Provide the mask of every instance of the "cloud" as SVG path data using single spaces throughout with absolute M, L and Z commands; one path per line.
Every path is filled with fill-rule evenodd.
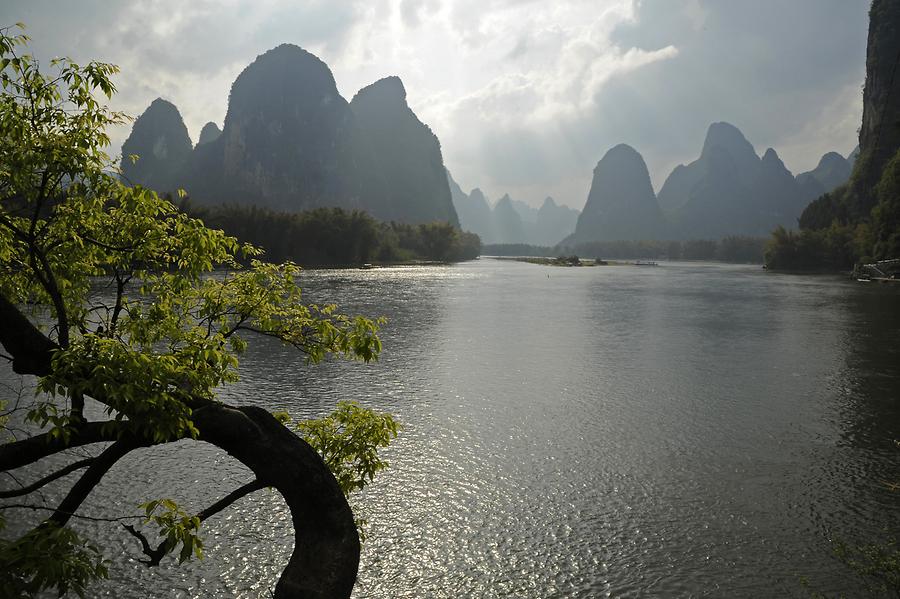
M 508 190 L 535 202 L 546 193 L 579 208 L 586 197 L 592 167 L 608 148 L 622 142 L 631 144 L 644 154 L 657 188 L 676 164 L 693 160 L 698 155 L 708 124 L 721 119 L 737 124 L 760 152 L 772 145 L 795 172 L 811 169 L 825 151 L 836 150 L 846 154 L 855 144 L 856 130 L 860 121 L 868 0 L 761 0 L 754 2 L 647 0 L 631 5 L 608 6 L 607 17 L 554 20 L 552 14 L 540 13 L 511 44 L 507 58 L 530 66 L 527 75 L 502 76 L 465 99 L 448 123 L 436 117 L 443 131 L 456 131 L 454 141 L 469 135 L 493 140 L 489 143 L 455 144 L 445 153 L 455 176 L 464 186 L 473 172 L 482 177 L 474 182 L 495 194 Z M 528 118 L 518 119 L 501 113 L 506 102 L 529 111 Z M 465 166 L 459 174 L 453 165 L 458 162 Z M 516 171 L 515 164 L 528 165 Z
M 411 106 L 441 139 L 445 162 L 463 187 L 479 186 L 495 199 L 504 193 L 537 204 L 547 195 L 580 209 L 585 200 L 594 164 L 611 147 L 624 141 L 643 153 L 657 188 L 674 165 L 697 157 L 708 123 L 722 119 L 739 126 L 760 151 L 773 145 L 795 172 L 813 167 L 825 150 L 850 151 L 861 114 L 860 89 L 864 74 L 868 0 L 576 0 L 553 2 L 526 0 L 214 0 L 140 2 L 7 0 L 0 7 L 0 23 L 26 22 L 37 56 L 69 55 L 78 60 L 99 59 L 121 65 L 115 108 L 137 115 L 158 95 L 175 102 L 195 139 L 205 121 L 223 122 L 231 82 L 261 52 L 285 42 L 296 43 L 321 57 L 332 68 L 341 93 L 349 99 L 360 88 L 388 74 L 403 78 Z M 112 132 L 116 151 L 129 131 Z
M 207 120 L 223 123 L 231 82 L 256 56 L 282 42 L 292 42 L 307 48 L 323 57 L 345 46 L 347 35 L 357 23 L 360 2 L 331 2 L 327 0 L 308 0 L 289 2 L 279 0 L 229 1 L 196 0 L 192 2 L 165 0 L 158 2 L 105 2 L 97 0 L 59 3 L 42 0 L 9 0 L 0 11 L 0 23 L 23 21 L 32 40 L 31 51 L 41 59 L 66 54 L 79 61 L 95 59 L 120 65 L 121 73 L 116 80 L 119 91 L 113 106 L 137 117 L 155 97 L 165 97 L 178 107 L 195 140 Z M 128 135 L 128 127 L 113 132 L 113 154 Z

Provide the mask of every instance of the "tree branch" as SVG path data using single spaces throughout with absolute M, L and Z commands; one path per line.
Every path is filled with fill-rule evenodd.
M 103 249 L 110 251 L 123 253 L 133 251 L 136 249 L 136 246 L 116 246 L 110 245 L 93 238 L 86 236 L 82 235 L 82 239 L 90 244 L 95 245 Z
M 116 298 L 114 307 L 108 323 L 109 333 L 110 337 L 114 336 L 117 323 L 119 317 L 123 306 L 123 300 L 125 287 L 131 281 L 131 275 L 124 276 L 116 269 L 115 273 L 116 289 Z
M 133 515 L 113 517 L 99 517 L 75 514 L 68 514 L 73 518 L 95 522 L 111 522 L 113 523 L 142 518 L 142 516 L 137 515 Z M 0 510 L 11 509 L 27 509 L 37 511 L 55 511 L 55 508 L 44 506 L 28 504 L 5 504 L 0 506 Z
M 49 296 L 56 312 L 58 324 L 58 334 L 59 344 L 63 347 L 69 347 L 69 323 L 68 316 L 63 298 L 52 269 L 46 256 L 33 240 L 29 243 L 29 254 L 32 271 Z M 37 267 L 40 262 L 40 269 Z
M 39 189 L 38 196 L 35 201 L 35 206 L 29 229 L 29 237 L 33 240 L 35 237 L 35 231 L 40 215 L 44 200 L 46 199 L 47 186 L 50 178 L 50 173 L 49 169 L 45 169 L 42 174 Z
M 0 328 L 0 342 L 13 358 L 13 370 L 20 374 L 31 374 L 37 376 L 45 376 L 51 373 L 51 360 L 52 354 L 59 346 L 42 333 L 19 309 L 2 294 L 0 294 L 0 320 L 3 324 Z
M 99 422 L 86 422 L 76 429 L 71 431 L 67 440 L 58 435 L 54 435 L 49 432 L 36 435 L 10 443 L 0 444 L 0 471 L 12 470 L 27 465 L 64 450 L 89 444 L 103 442 L 114 441 L 120 436 L 121 430 L 118 426 L 109 426 L 120 424 L 114 421 L 103 421 Z
M 199 512 L 197 515 L 201 522 L 224 510 L 238 500 L 251 493 L 267 487 L 257 479 L 236 489 L 218 501 Z
M 46 476 L 31 484 L 15 490 L 7 491 L 0 491 L 0 499 L 22 496 L 29 494 L 53 481 L 63 477 L 75 471 L 93 464 L 94 458 L 88 458 L 70 464 L 59 470 Z
M 193 410 L 192 418 L 201 439 L 223 449 L 254 472 L 260 484 L 278 489 L 290 509 L 294 533 L 294 551 L 275 589 L 275 598 L 298 597 L 320 599 L 350 596 L 357 574 L 360 550 L 358 533 L 352 512 L 334 476 L 314 449 L 262 408 L 250 406 L 235 408 L 197 398 L 184 400 Z M 47 433 L 0 446 L 0 471 L 16 468 L 68 448 L 104 441 L 115 441 L 89 467 L 51 517 L 51 521 L 66 523 L 91 491 L 119 458 L 145 443 L 130 436 L 119 439 L 122 429 L 107 422 L 86 422 L 72 431 L 67 439 Z M 14 359 L 14 371 L 44 377 L 52 372 L 51 356 L 58 346 L 42 333 L 6 298 L 0 293 L 0 342 Z
M 197 516 L 201 522 L 225 509 L 239 499 L 266 486 L 255 480 L 236 489 L 220 500 L 198 513 Z M 149 541 L 144 534 L 131 525 L 122 525 L 125 529 L 141 543 L 142 551 L 149 559 L 142 562 L 149 567 L 157 567 L 168 552 L 167 540 L 162 541 L 156 548 L 151 547 Z
M 85 499 L 117 461 L 131 451 L 140 447 L 148 445 L 147 441 L 139 441 L 130 436 L 117 441 L 105 449 L 100 455 L 95 458 L 89 468 L 75 484 L 48 520 L 53 522 L 60 526 L 64 526 L 75 513 Z
M 133 526 L 123 524 L 123 528 L 133 536 L 140 542 L 143 553 L 150 559 L 140 561 L 148 567 L 158 567 L 162 559 L 166 554 L 166 540 L 155 548 L 151 546 L 147 537 Z

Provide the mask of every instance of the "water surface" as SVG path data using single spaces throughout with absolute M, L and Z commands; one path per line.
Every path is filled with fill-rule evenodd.
M 333 362 L 309 368 L 289 350 L 268 342 L 255 345 L 242 362 L 242 381 L 227 390 L 226 401 L 286 410 L 297 418 L 323 415 L 344 398 L 394 413 L 404 426 L 401 436 L 385 453 L 392 467 L 354 501 L 369 523 L 355 597 L 707 597 L 807 596 L 799 581 L 806 576 L 818 590 L 859 594 L 858 585 L 830 555 L 830 538 L 878 540 L 900 533 L 900 494 L 887 491 L 884 481 L 900 481 L 900 369 L 900 289 L 827 277 L 776 275 L 748 266 L 663 263 L 658 267 L 561 268 L 485 259 L 453 266 L 305 272 L 301 279 L 310 301 L 334 301 L 349 311 L 387 318 L 382 361 L 373 365 Z M 199 564 L 148 570 L 129 560 L 141 557 L 133 540 L 111 526 L 91 530 L 121 563 L 96 593 L 111 597 L 267 596 L 291 549 L 292 533 L 285 506 L 276 494 L 266 491 L 248 497 L 204 525 L 208 557 Z M 173 447 L 139 451 L 122 462 L 86 505 L 83 513 L 124 514 L 138 502 L 164 494 L 199 509 L 252 477 L 248 471 L 212 447 L 184 441 Z

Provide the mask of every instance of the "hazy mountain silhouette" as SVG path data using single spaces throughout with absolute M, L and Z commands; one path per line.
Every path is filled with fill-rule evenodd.
M 577 223 L 580 212 L 566 206 L 556 204 L 552 197 L 547 197 L 541 207 L 537 212 L 535 222 L 530 226 L 530 231 L 526 231 L 528 240 L 531 244 L 552 246 L 559 243 L 574 231 Z
M 493 228 L 495 235 L 494 243 L 526 243 L 526 237 L 524 225 L 520 215 L 513 206 L 512 201 L 509 195 L 505 194 L 497 203 L 494 207 L 492 212 Z
M 221 136 L 221 131 L 217 125 L 213 122 L 207 122 L 201 130 L 197 143 L 198 146 L 215 141 L 217 139 Z
M 578 219 L 573 240 L 577 242 L 658 239 L 664 235 L 664 221 L 654 193 L 646 165 L 641 155 L 628 145 L 620 144 L 609 150 L 595 167 L 591 187 L 585 207 Z
M 587 203 L 581 215 L 548 199 L 540 210 L 506 195 L 492 210 L 480 190 L 466 195 L 450 178 L 444 167 L 439 140 L 407 105 L 405 88 L 398 77 L 387 77 L 360 90 L 349 104 L 338 92 L 332 73 L 324 62 L 297 46 L 284 44 L 261 55 L 234 80 L 222 131 L 212 122 L 204 126 L 194 149 L 176 106 L 158 98 L 137 120 L 123 148 L 123 173 L 128 180 L 168 193 L 184 187 L 196 203 L 235 203 L 295 212 L 326 205 L 365 210 L 379 219 L 418 223 L 442 219 L 478 234 L 486 243 L 556 244 L 574 229 L 577 241 L 698 238 L 715 238 L 727 235 L 767 235 L 777 224 L 793 228 L 806 203 L 846 181 L 855 155 L 846 159 L 835 153 L 825 154 L 816 169 L 793 177 L 773 149 L 758 157 L 752 145 L 735 126 L 722 122 L 710 125 L 698 160 L 675 168 L 655 197 L 642 156 L 627 145 L 615 146 L 597 165 Z M 142 156 L 136 165 L 126 159 L 130 153 Z
M 687 165 L 679 165 L 666 180 L 659 193 L 659 202 L 669 219 L 671 237 L 713 239 L 728 235 L 742 235 L 763 236 L 779 225 L 795 229 L 800 214 L 817 189 L 818 179 L 811 175 L 794 178 L 773 149 L 768 149 L 762 158 L 757 155 L 752 145 L 735 126 L 720 121 L 710 125 L 699 159 Z M 839 177 L 837 172 L 828 182 Z
M 310 53 L 294 45 L 284 44 L 261 55 L 239 75 L 232 86 L 222 135 L 212 142 L 198 146 L 186 173 L 192 198 L 199 202 L 249 204 L 279 210 L 296 211 L 322 206 L 338 206 L 348 208 L 369 208 L 376 217 L 384 216 L 384 186 L 376 177 L 372 153 L 365 150 L 361 131 L 347 103 L 339 94 L 332 74 L 326 64 Z
M 470 194 L 466 194 L 452 177 L 448 170 L 447 175 L 454 205 L 458 214 L 461 228 L 479 235 L 483 243 L 526 243 L 535 245 L 554 246 L 574 231 L 579 212 L 566 206 L 557 205 L 553 198 L 547 197 L 539 210 L 519 200 L 512 199 L 507 195 L 492 209 L 480 189 L 474 188 Z M 523 213 L 528 216 L 529 221 L 523 217 Z
M 493 227 L 493 218 L 492 211 L 483 194 L 478 188 L 473 189 L 470 194 L 465 194 L 447 170 L 447 176 L 451 193 L 451 197 L 462 229 L 479 235 L 483 243 L 492 243 L 496 237 Z
M 439 220 L 458 224 L 442 160 L 439 141 L 408 107 L 402 82 L 396 77 L 386 78 L 359 91 L 352 106 L 339 94 L 329 67 L 314 55 L 294 45 L 284 44 L 263 54 L 243 70 L 232 85 L 226 118 L 221 132 L 213 122 L 204 127 L 194 151 L 176 108 L 158 99 L 137 122 L 123 152 L 152 155 L 152 160 L 142 161 L 133 168 L 124 163 L 127 177 L 164 193 L 183 186 L 197 204 L 235 203 L 286 211 L 299 211 L 326 205 L 366 211 L 378 219 L 417 223 Z
M 658 200 L 661 208 L 668 216 L 675 216 L 689 202 L 696 187 L 702 183 L 708 187 L 710 182 L 703 182 L 711 173 L 713 161 L 723 162 L 718 156 L 722 153 L 727 153 L 729 158 L 727 168 L 733 169 L 736 177 L 735 182 L 746 186 L 756 177 L 760 160 L 752 146 L 737 128 L 727 123 L 721 122 L 710 125 L 703 146 L 700 157 L 690 164 L 677 166 L 665 181 L 659 192 Z
M 804 205 L 844 183 L 849 180 L 853 166 L 853 161 L 835 152 L 829 152 L 823 155 L 815 169 L 797 175 L 796 179 L 800 190 L 800 196 L 803 201 Z M 850 157 L 855 161 L 855 154 L 851 153 Z M 854 152 L 859 153 L 857 148 Z
M 417 223 L 439 220 L 458 225 L 459 221 L 452 202 L 451 194 L 438 140 L 429 127 L 421 122 L 407 104 L 405 89 L 399 77 L 387 77 L 360 90 L 352 100 L 350 106 L 364 134 L 372 145 L 378 169 L 386 184 L 388 199 L 386 219 Z
M 538 209 L 523 201 L 516 199 L 511 199 L 511 203 L 513 207 L 520 216 L 524 225 L 527 227 L 536 223 L 538 215 Z
M 799 186 L 795 178 L 787 168 L 774 149 L 768 148 L 762 157 L 757 178 L 751 184 L 751 201 L 749 218 L 755 219 L 748 222 L 748 228 L 753 227 L 763 236 L 779 225 L 796 228 L 798 217 L 809 200 L 802 198 Z
M 178 174 L 192 152 L 193 146 L 179 111 L 173 104 L 158 97 L 134 122 L 131 133 L 122 146 L 122 159 L 121 168 L 126 181 L 135 185 L 139 184 L 156 190 L 171 192 L 179 188 Z M 132 162 L 131 155 L 138 155 L 137 162 Z

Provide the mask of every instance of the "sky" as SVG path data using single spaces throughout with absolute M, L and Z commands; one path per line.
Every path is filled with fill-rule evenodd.
M 121 66 L 112 107 L 137 116 L 159 96 L 177 105 L 194 142 L 206 121 L 223 125 L 231 82 L 256 56 L 282 43 L 294 43 L 317 55 L 330 66 L 342 95 L 349 101 L 359 89 L 383 77 L 396 74 L 403 80 L 411 109 L 439 136 L 446 165 L 465 191 L 478 186 L 494 201 L 505 193 L 537 206 L 548 196 L 580 210 L 588 195 L 593 167 L 609 148 L 625 142 L 642 152 L 657 191 L 674 166 L 696 159 L 710 122 L 727 121 L 740 128 L 759 154 L 773 146 L 794 174 L 814 168 L 822 154 L 831 150 L 846 155 L 855 147 L 861 113 L 869 0 L 216 0 L 77 1 L 5 0 L 0 5 L 0 27 L 25 22 L 32 54 L 44 62 L 55 56 L 110 62 Z M 112 131 L 111 154 L 117 154 L 130 129 Z

